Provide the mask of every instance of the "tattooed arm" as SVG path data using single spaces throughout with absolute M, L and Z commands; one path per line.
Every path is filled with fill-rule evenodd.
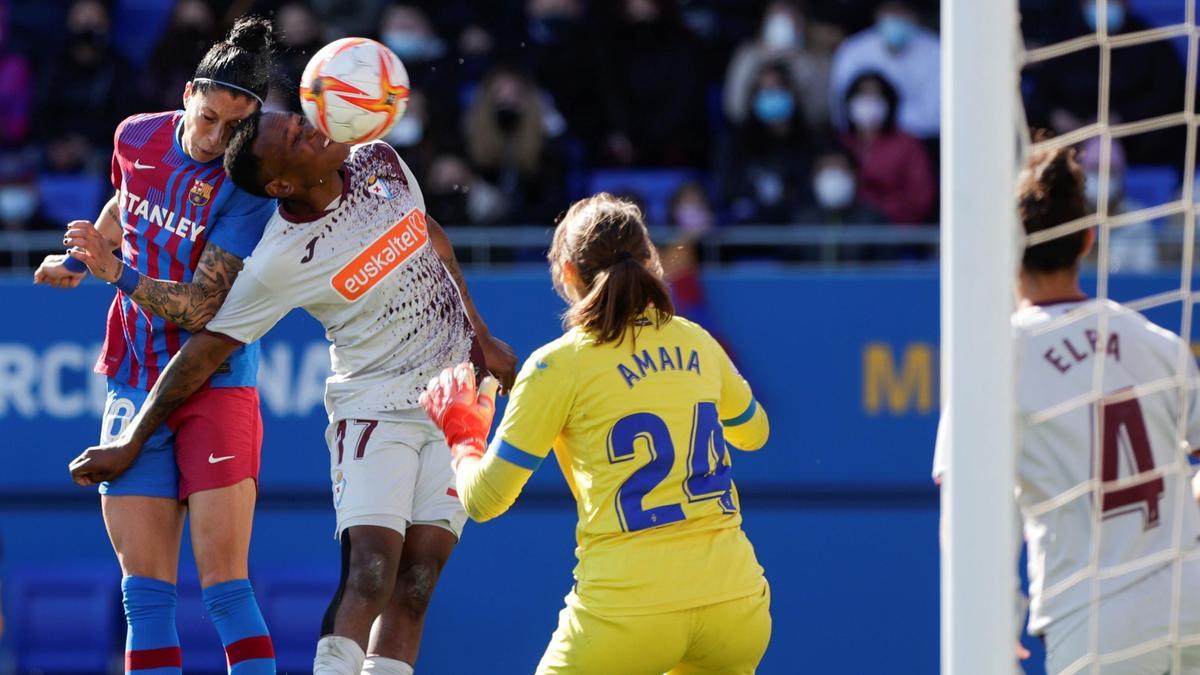
M 132 297 L 140 306 L 194 333 L 200 331 L 212 318 L 220 307 L 243 266 L 242 260 L 209 241 L 201 255 L 191 281 L 184 283 L 142 277 Z
M 215 314 L 242 268 L 243 260 L 209 241 L 205 246 L 191 280 L 187 282 L 170 281 L 141 276 L 131 297 L 143 308 L 194 333 L 202 329 Z M 74 221 L 67 233 L 66 243 L 73 248 L 71 254 L 85 263 L 97 278 L 114 283 L 124 271 L 124 263 L 113 254 L 110 238 L 101 230 L 86 221 Z
M 512 385 L 516 375 L 517 359 L 511 347 L 490 334 L 490 330 L 475 306 L 456 258 L 452 244 L 444 230 L 433 217 L 427 215 L 426 220 L 429 232 L 431 243 L 457 287 L 467 316 L 474 331 L 488 369 L 500 380 L 502 391 L 507 392 Z
M 139 412 L 119 439 L 108 445 L 90 447 L 70 463 L 70 470 L 75 483 L 85 486 L 113 479 L 125 471 L 132 463 L 151 434 L 185 401 L 206 381 L 241 343 L 215 333 L 201 332 L 191 336 L 162 372 Z

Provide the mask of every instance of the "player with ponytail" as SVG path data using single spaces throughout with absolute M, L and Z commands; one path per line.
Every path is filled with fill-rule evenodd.
M 722 348 L 702 327 L 675 315 L 655 250 L 637 206 L 604 193 L 574 203 L 558 225 L 549 256 L 555 287 L 570 305 L 565 315 L 567 334 L 535 351 L 520 371 L 499 428 L 488 446 L 497 383 L 489 377 L 477 389 L 473 368 L 463 363 L 431 381 L 421 403 L 443 431 L 452 450 L 457 492 L 470 517 L 481 522 L 501 515 L 514 503 L 528 479 L 552 449 L 578 505 L 576 581 L 537 673 L 629 673 L 634 672 L 753 673 L 770 637 L 769 588 L 750 542 L 741 529 L 740 501 L 733 481 L 729 449 L 757 450 L 770 434 L 766 414 Z
M 102 441 L 120 437 L 140 411 L 159 374 L 192 332 L 201 330 L 218 310 L 274 210 L 274 202 L 240 191 L 224 174 L 222 156 L 238 122 L 261 110 L 270 82 L 273 35 L 269 20 L 247 16 L 237 21 L 226 38 L 211 47 L 183 91 L 183 110 L 135 115 L 120 123 L 115 134 L 111 178 L 115 192 L 95 222 L 71 221 L 64 239 L 68 255 L 48 257 L 35 273 L 35 282 L 73 289 L 88 271 L 116 287 L 106 326 L 106 339 L 95 370 L 106 375 L 108 394 L 103 417 Z M 273 646 L 248 578 L 247 559 L 256 496 L 262 432 L 256 385 L 258 343 L 236 350 L 206 385 L 155 431 L 153 440 L 126 474 L 100 484 L 101 508 L 123 574 L 122 591 L 128 628 L 125 659 L 126 672 L 181 673 L 182 658 L 175 624 L 176 582 L 184 517 L 190 513 L 192 542 L 205 604 L 223 644 L 230 674 L 247 675 L 276 672 Z M 75 470 L 88 462 L 81 458 L 71 464 Z

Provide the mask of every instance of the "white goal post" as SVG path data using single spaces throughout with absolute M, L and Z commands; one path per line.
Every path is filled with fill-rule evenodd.
M 1018 635 L 1014 607 L 1016 552 L 1014 539 L 1015 421 L 1013 344 L 1010 321 L 1017 267 L 1018 236 L 1014 193 L 1018 141 L 1019 49 L 1017 0 L 942 0 L 941 268 L 941 376 L 947 460 L 946 477 L 941 490 L 941 670 L 946 675 L 1012 674 L 1015 666 L 1014 643 Z

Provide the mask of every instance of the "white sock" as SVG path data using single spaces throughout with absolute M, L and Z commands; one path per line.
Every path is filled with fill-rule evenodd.
M 362 675 L 414 675 L 414 667 L 405 662 L 385 657 L 375 655 L 367 657 L 363 665 Z
M 330 635 L 321 638 L 318 643 L 313 665 L 313 675 L 360 675 L 365 657 L 364 651 L 355 641 L 349 638 L 335 635 Z

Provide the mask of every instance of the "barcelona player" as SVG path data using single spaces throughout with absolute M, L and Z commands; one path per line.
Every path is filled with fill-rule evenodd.
M 173 357 L 125 435 L 108 446 L 88 449 L 71 467 L 76 481 L 86 484 L 121 473 L 147 449 L 151 431 L 195 391 L 232 352 L 256 341 L 293 308 L 301 308 L 320 321 L 331 344 L 332 372 L 325 389 L 329 424 L 326 430 L 337 537 L 342 547 L 341 581 L 325 617 L 313 664 L 314 675 L 411 675 L 416 662 L 426 609 L 440 572 L 460 537 L 467 516 L 453 489 L 454 481 L 446 439 L 419 407 L 426 380 L 473 352 L 510 385 L 517 361 L 508 346 L 490 334 L 471 300 L 445 231 L 427 214 L 419 184 L 405 163 L 388 144 L 378 141 L 351 146 L 329 141 L 300 115 L 270 112 L 245 119 L 233 136 L 225 155 L 226 172 L 238 186 L 253 194 L 279 198 L 279 206 L 217 315 Z
M 236 123 L 259 110 L 268 91 L 271 63 L 271 24 L 263 18 L 243 18 L 236 23 L 227 37 L 209 50 L 184 90 L 184 110 L 131 116 L 116 128 L 111 178 L 116 192 L 96 222 L 72 221 L 64 241 L 71 257 L 51 256 L 37 270 L 34 281 L 60 287 L 76 286 L 86 268 L 118 289 L 108 315 L 105 344 L 95 369 L 108 377 L 101 440 L 116 438 L 135 416 L 171 356 L 216 313 L 274 210 L 274 201 L 246 194 L 223 173 L 222 155 Z M 155 431 L 147 449 L 125 475 L 99 485 L 104 521 L 123 573 L 122 590 L 128 628 L 125 664 L 126 672 L 181 673 L 181 656 L 174 618 L 179 550 L 185 513 L 189 510 L 192 538 L 205 604 L 224 646 L 231 674 L 275 673 L 274 650 L 248 578 L 247 559 L 257 487 L 262 432 L 256 388 L 258 344 L 250 344 L 231 353 L 204 388 Z
M 556 286 L 571 306 L 565 317 L 571 330 L 532 354 L 518 375 L 504 416 L 490 446 L 485 443 L 494 408 L 495 381 L 488 378 L 476 392 L 474 371 L 465 362 L 431 380 L 421 403 L 445 433 L 452 452 L 458 495 L 470 517 L 483 522 L 504 513 L 552 448 L 578 504 L 576 580 L 537 673 L 753 673 L 770 637 L 769 589 L 753 548 L 742 529 L 738 494 L 732 480 L 728 447 L 754 451 L 764 444 L 769 434 L 767 415 L 718 343 L 699 326 L 676 316 L 662 279 L 658 259 L 637 206 L 603 193 L 573 204 L 557 228 L 549 255 Z

